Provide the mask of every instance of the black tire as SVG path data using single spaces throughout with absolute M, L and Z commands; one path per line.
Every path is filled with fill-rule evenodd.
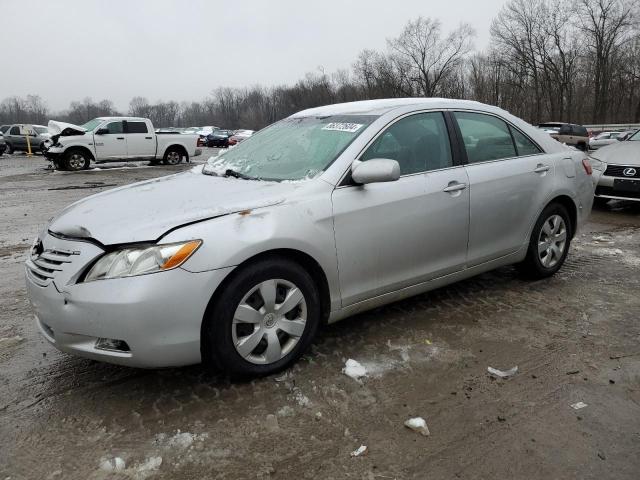
M 163 163 L 166 165 L 177 165 L 182 162 L 182 159 L 185 155 L 183 150 L 175 147 L 171 147 L 167 149 L 163 158 Z
M 11 155 L 13 153 L 13 149 L 10 143 L 6 143 L 6 148 L 5 152 L 7 155 Z
M 581 142 L 576 145 L 576 147 L 577 149 L 583 151 L 588 151 L 587 143 Z
M 84 169 L 88 169 L 90 165 L 90 159 L 89 155 L 85 152 L 81 150 L 77 149 L 72 149 L 64 153 L 64 169 L 71 171 L 79 171 Z
M 305 351 L 314 339 L 321 321 L 321 304 L 318 288 L 311 275 L 297 263 L 280 257 L 271 257 L 247 265 L 232 273 L 230 278 L 222 287 L 222 291 L 212 299 L 205 314 L 202 327 L 201 350 L 203 363 L 208 367 L 225 373 L 234 378 L 259 377 L 279 372 L 295 362 Z M 245 296 L 263 282 L 274 279 L 283 280 L 292 284 L 301 291 L 306 307 L 306 322 L 302 333 L 292 348 L 278 360 L 272 363 L 255 363 L 247 359 L 262 348 L 266 358 L 267 335 L 266 323 L 259 325 L 261 329 L 260 341 L 247 357 L 243 357 L 236 349 L 233 338 L 234 325 L 233 321 L 236 310 Z M 273 331 L 278 335 L 278 343 L 282 346 L 282 331 L 275 326 Z M 284 335 L 285 349 L 290 337 Z M 268 321 L 265 314 L 264 322 Z M 276 304 L 280 304 L 276 298 Z
M 573 232 L 569 214 L 564 206 L 558 203 L 551 203 L 543 210 L 534 227 L 531 236 L 525 260 L 519 264 L 517 266 L 521 273 L 527 278 L 536 280 L 546 278 L 555 274 L 563 265 L 569 250 Z M 546 233 L 541 233 L 546 223 L 556 216 L 560 216 L 564 224 L 564 228 L 565 240 L 559 256 L 554 252 L 550 252 L 548 248 L 544 253 L 539 253 L 540 246 L 543 245 L 542 239 L 547 237 Z M 551 261 L 555 260 L 553 264 L 545 265 L 543 262 L 547 255 L 551 255 Z M 550 223 L 546 228 L 550 228 Z

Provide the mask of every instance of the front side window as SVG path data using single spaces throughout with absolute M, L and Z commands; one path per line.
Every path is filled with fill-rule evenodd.
M 640 130 L 638 130 L 635 134 L 631 135 L 628 139 L 628 141 L 640 141 Z
M 210 159 L 205 166 L 202 173 L 210 175 L 224 175 L 230 170 L 239 173 L 246 178 L 277 181 L 288 180 L 299 180 L 312 177 L 327 168 L 377 117 L 372 115 L 332 115 L 320 117 L 299 117 L 287 118 L 264 129 L 242 142 L 238 146 Z
M 34 131 L 35 130 L 37 134 L 44 134 L 48 133 L 48 129 L 45 127 L 34 127 Z
M 463 139 L 469 163 L 474 163 L 514 157 L 517 155 L 512 137 L 509 128 L 505 122 L 496 117 L 484 114 L 464 112 L 456 112 L 455 117 L 459 126 Z
M 145 122 L 128 121 L 127 124 L 127 130 L 129 134 L 142 133 L 148 133 L 147 127 Z
M 19 127 L 15 126 L 10 129 L 10 135 L 18 135 L 20 134 L 20 130 Z
M 123 133 L 123 124 L 122 120 L 117 122 L 113 122 L 109 123 L 102 128 L 106 128 L 108 130 L 109 134 L 119 134 Z
M 392 125 L 369 146 L 360 159 L 364 161 L 376 158 L 391 159 L 399 162 L 401 175 L 417 173 L 444 168 L 452 167 L 452 158 L 448 133 L 442 112 L 430 112 L 411 115 L 401 119 Z

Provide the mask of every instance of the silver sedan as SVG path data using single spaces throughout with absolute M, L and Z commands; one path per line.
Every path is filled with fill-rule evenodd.
M 51 344 L 67 353 L 124 365 L 155 368 L 203 362 L 233 375 L 264 375 L 279 371 L 299 358 L 324 324 L 500 267 L 515 263 L 526 277 L 538 279 L 553 275 L 564 263 L 572 238 L 590 213 L 597 176 L 583 153 L 567 147 L 501 109 L 474 102 L 437 99 L 391 99 L 333 105 L 302 111 L 257 133 L 237 147 L 188 172 L 123 187 L 86 198 L 61 211 L 37 237 L 26 262 L 26 282 L 40 332 Z

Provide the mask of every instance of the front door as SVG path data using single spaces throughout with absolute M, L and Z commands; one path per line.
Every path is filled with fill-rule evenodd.
M 365 161 L 376 158 L 387 158 L 397 160 L 401 168 L 401 178 L 394 182 L 369 184 L 360 186 L 347 181 L 333 191 L 334 226 L 343 306 L 347 306 L 375 296 L 394 291 L 463 269 L 465 264 L 469 221 L 469 193 L 467 176 L 464 167 L 453 165 L 449 136 L 442 112 L 429 112 L 409 115 L 398 120 L 379 135 L 358 159 Z
M 99 134 L 94 134 L 94 140 L 96 152 L 96 160 L 110 160 L 125 159 L 127 155 L 127 144 L 124 132 L 123 121 L 113 121 L 99 128 L 102 129 L 107 129 L 109 133 Z

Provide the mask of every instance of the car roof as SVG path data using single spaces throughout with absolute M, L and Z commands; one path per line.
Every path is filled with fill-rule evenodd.
M 325 116 L 355 114 L 366 115 L 382 115 L 401 107 L 416 107 L 416 109 L 425 108 L 423 109 L 436 108 L 447 109 L 454 108 L 501 112 L 501 109 L 475 101 L 461 100 L 438 98 L 394 98 L 390 99 L 384 99 L 360 101 L 336 104 L 312 108 L 298 112 L 292 115 L 291 118 L 312 116 Z
M 140 117 L 135 117 L 119 116 L 116 116 L 112 117 L 97 117 L 97 119 L 105 121 L 108 120 L 125 120 L 142 121 L 146 121 L 147 119 Z

